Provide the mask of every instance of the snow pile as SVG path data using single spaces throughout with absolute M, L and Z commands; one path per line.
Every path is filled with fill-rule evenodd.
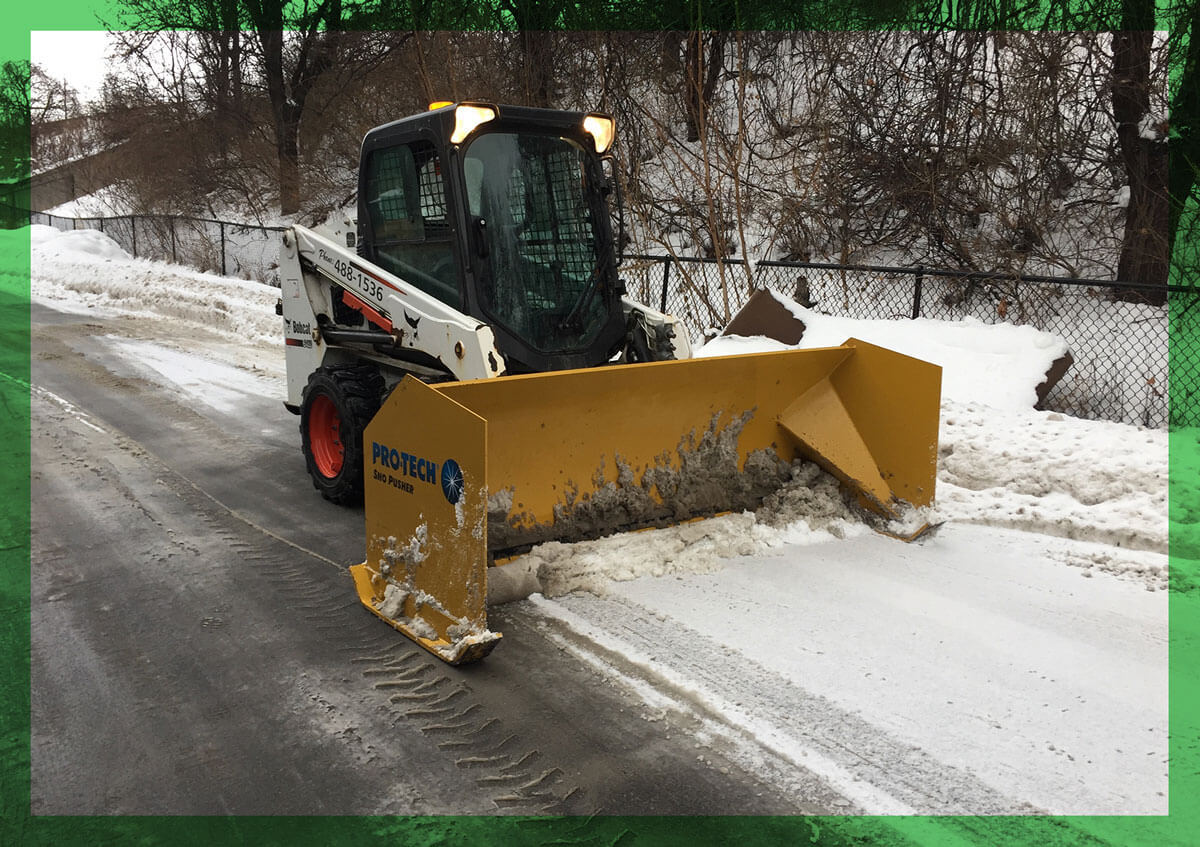
M 215 333 L 232 341 L 277 347 L 280 342 L 280 320 L 273 311 L 279 292 L 258 282 L 236 280 L 151 260 L 135 259 L 104 234 L 94 230 L 59 231 L 46 225 L 30 226 L 32 299 L 62 308 L 90 308 L 139 317 L 168 319 L 178 336 L 191 331 Z
M 978 404 L 944 400 L 939 435 L 937 510 L 946 519 L 1005 527 L 1162 553 L 1167 553 L 1168 432 L 1103 421 L 1080 420 L 1049 412 L 1007 412 Z
M 615 534 L 603 538 L 572 543 L 550 542 L 539 545 L 503 567 L 535 576 L 543 596 L 556 597 L 582 590 L 599 595 L 607 594 L 609 583 L 648 577 L 716 572 L 730 558 L 765 554 L 788 545 L 804 546 L 869 534 L 873 523 L 897 534 L 907 534 L 936 519 L 932 510 L 915 510 L 885 527 L 882 520 L 861 511 L 834 478 L 810 462 L 795 463 L 791 481 L 767 497 L 754 512 L 731 513 L 663 528 Z
M 806 499 L 816 514 L 794 514 L 776 526 L 752 512 L 732 513 L 664 528 L 622 533 L 594 540 L 571 543 L 545 542 L 506 566 L 535 574 L 545 597 L 556 597 L 581 590 L 600 595 L 607 594 L 609 583 L 648 577 L 715 572 L 722 569 L 725 559 L 760 554 L 786 545 L 806 545 L 871 533 L 846 504 L 831 477 L 821 476 L 833 483 Z M 782 514 L 782 507 L 776 507 L 774 518 Z
M 959 401 L 987 405 L 1003 409 L 1030 409 L 1037 403 L 1036 386 L 1043 382 L 1050 365 L 1068 351 L 1065 340 L 1032 327 L 1004 323 L 988 325 L 969 317 L 959 321 L 911 320 L 865 320 L 824 315 L 805 308 L 772 292 L 776 300 L 788 308 L 805 326 L 804 336 L 796 347 L 806 349 L 841 345 L 848 338 L 855 338 L 942 366 L 942 397 Z M 702 346 L 695 356 L 714 356 L 787 349 L 785 345 L 771 339 L 721 336 Z
M 88 229 L 64 231 L 45 225 L 31 225 L 30 230 L 30 244 L 31 252 L 36 251 L 43 260 L 85 257 L 91 257 L 104 260 L 131 260 L 133 257 L 108 236 L 97 230 Z

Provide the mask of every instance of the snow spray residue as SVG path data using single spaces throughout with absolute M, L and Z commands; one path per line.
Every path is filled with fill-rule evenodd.
M 790 478 L 790 465 L 769 448 L 754 451 L 739 469 L 738 438 L 754 413 L 752 409 L 722 428 L 717 414 L 701 434 L 694 430 L 681 438 L 673 457 L 666 450 L 639 474 L 619 453 L 615 453 L 616 479 L 608 479 L 603 458 L 585 491 L 574 482 L 554 508 L 552 520 L 541 523 L 526 513 L 513 513 L 514 492 L 508 488 L 493 493 L 489 499 L 488 547 L 492 550 L 504 550 L 551 541 L 570 542 L 598 538 L 618 531 L 667 525 L 696 517 L 755 508 L 763 498 Z

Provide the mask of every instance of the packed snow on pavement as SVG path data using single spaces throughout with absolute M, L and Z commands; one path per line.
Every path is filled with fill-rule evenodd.
M 699 714 L 708 734 L 740 750 L 748 765 L 785 782 L 794 767 L 807 768 L 845 795 L 853 812 L 942 812 L 1165 813 L 1167 809 L 1167 432 L 1032 410 L 1034 387 L 1064 348 L 1060 340 L 1027 327 L 927 321 L 855 321 L 805 312 L 805 346 L 825 346 L 854 336 L 943 366 L 937 504 L 918 517 L 941 527 L 911 545 L 874 533 L 827 479 L 810 470 L 757 513 L 731 514 L 693 523 L 572 544 L 544 544 L 513 565 L 535 572 L 543 590 L 522 605 L 530 617 L 567 633 L 562 645 L 613 679 L 644 694 L 647 720 L 667 709 Z M 148 378 L 233 414 L 238 392 L 286 394 L 274 288 L 130 257 L 102 233 L 36 226 L 17 234 L 31 239 L 31 298 L 56 309 L 95 314 L 123 330 L 110 341 L 126 348 Z M 725 338 L 703 347 L 701 356 L 777 349 L 770 340 Z

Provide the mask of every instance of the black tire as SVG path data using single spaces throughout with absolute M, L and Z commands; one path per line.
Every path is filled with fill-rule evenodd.
M 311 374 L 302 395 L 300 419 L 301 447 L 313 485 L 324 498 L 338 505 L 359 505 L 363 497 L 363 432 L 380 407 L 385 381 L 372 364 L 322 366 Z

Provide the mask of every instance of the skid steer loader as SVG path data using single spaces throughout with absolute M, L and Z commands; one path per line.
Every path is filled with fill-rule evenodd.
M 313 229 L 295 225 L 282 234 L 280 313 L 284 320 L 289 410 L 299 415 L 302 449 L 313 484 L 325 498 L 343 505 L 365 500 L 366 561 L 350 570 L 366 608 L 451 664 L 482 658 L 501 638 L 486 626 L 488 567 L 504 557 L 548 540 L 576 540 L 755 506 L 789 477 L 791 461 L 804 456 L 835 474 L 870 508 L 889 515 L 902 503 L 924 505 L 933 501 L 941 368 L 852 339 L 837 348 L 693 359 L 687 332 L 674 318 L 630 299 L 618 275 L 608 199 L 616 184 L 609 172 L 615 125 L 607 115 L 477 103 L 450 103 L 371 130 L 363 139 L 356 220 Z

